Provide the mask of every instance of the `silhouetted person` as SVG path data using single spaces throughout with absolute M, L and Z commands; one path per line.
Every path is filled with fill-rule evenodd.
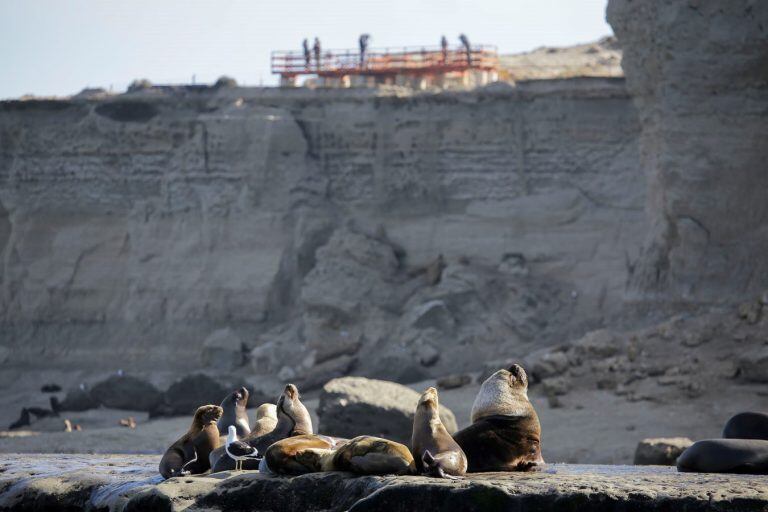
M 444 64 L 447 63 L 448 57 L 448 42 L 447 38 L 443 35 L 441 38 L 440 45 L 441 46 L 442 58 Z
M 320 70 L 321 66 L 321 46 L 319 38 L 315 37 L 314 42 L 313 48 L 316 64 L 317 69 Z
M 364 67 L 365 61 L 365 55 L 368 47 L 368 43 L 370 38 L 370 34 L 363 34 L 359 36 L 360 59 L 360 68 Z
M 460 40 L 465 49 L 466 57 L 468 66 L 471 66 L 472 64 L 471 48 L 469 40 L 466 35 L 462 33 L 459 37 L 459 41 Z
M 310 69 L 311 65 L 311 52 L 309 46 L 308 39 L 304 38 L 302 44 L 305 62 L 305 67 Z

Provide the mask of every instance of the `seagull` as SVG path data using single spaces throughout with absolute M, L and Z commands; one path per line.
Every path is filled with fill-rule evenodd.
M 242 462 L 248 459 L 254 459 L 258 458 L 258 450 L 244 442 L 238 440 L 235 426 L 231 424 L 228 428 L 228 435 L 225 447 L 225 451 L 232 459 L 236 461 L 236 466 L 235 470 L 242 470 Z

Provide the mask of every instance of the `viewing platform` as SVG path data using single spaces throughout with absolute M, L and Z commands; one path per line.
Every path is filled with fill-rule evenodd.
M 304 75 L 317 78 L 317 85 L 333 87 L 371 86 L 379 84 L 405 85 L 420 89 L 431 86 L 444 87 L 451 85 L 464 86 L 484 85 L 498 78 L 499 57 L 497 47 L 490 45 L 474 45 L 468 50 L 464 47 L 447 47 L 433 46 L 371 49 L 361 53 L 358 49 L 322 50 L 319 56 L 312 52 L 306 54 L 300 51 L 276 51 L 271 54 L 271 73 L 281 75 L 281 86 L 297 86 L 297 77 Z

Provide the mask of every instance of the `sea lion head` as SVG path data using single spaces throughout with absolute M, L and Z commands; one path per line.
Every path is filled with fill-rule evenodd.
M 223 413 L 223 409 L 219 406 L 210 404 L 199 407 L 196 411 L 194 418 L 193 425 L 197 425 L 201 428 L 212 423 L 216 423 L 221 417 Z
M 305 406 L 300 400 L 299 392 L 296 386 L 292 384 L 287 384 L 284 389 L 277 402 L 277 407 L 278 423 L 282 418 L 287 418 L 294 423 L 293 431 L 297 433 L 308 434 L 313 433 L 312 423 L 311 418 Z
M 430 419 L 438 416 L 439 407 L 439 403 L 437 390 L 433 387 L 428 387 L 422 394 L 417 405 L 416 416 L 418 418 Z
M 277 419 L 277 410 L 275 405 L 268 403 L 264 403 L 257 408 L 255 413 L 257 421 L 263 418 L 268 418 Z
M 225 397 L 221 404 L 221 407 L 226 407 L 230 405 L 239 408 L 245 408 L 247 405 L 249 394 L 248 390 L 244 387 L 240 387 L 242 388 L 237 389 Z
M 525 370 L 517 364 L 513 364 L 509 369 L 498 370 L 484 381 L 473 404 L 471 415 L 471 419 L 473 423 L 484 417 L 491 416 L 527 416 L 535 412 L 527 397 L 528 380 Z

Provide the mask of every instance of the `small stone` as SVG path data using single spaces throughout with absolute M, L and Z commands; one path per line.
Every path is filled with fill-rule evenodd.
M 768 345 L 754 349 L 743 354 L 739 359 L 737 364 L 740 371 L 741 378 L 749 382 L 762 383 L 768 383 Z
M 464 374 L 456 374 L 447 376 L 437 379 L 436 383 L 438 388 L 443 389 L 454 389 L 462 387 L 470 383 L 472 379 L 470 375 Z
M 682 437 L 674 438 L 653 438 L 645 439 L 639 443 L 636 449 L 634 460 L 634 465 L 675 465 L 677 459 L 682 452 L 693 444 L 693 441 L 688 438 Z
M 439 360 L 440 356 L 440 352 L 436 348 L 429 344 L 422 344 L 417 350 L 417 354 L 419 358 L 420 363 L 424 366 L 428 367 L 433 365 Z
M 751 325 L 757 323 L 759 320 L 761 315 L 762 305 L 760 302 L 756 301 L 754 302 L 746 302 L 739 305 L 738 310 L 739 319 L 740 318 L 746 322 Z
M 544 379 L 542 382 L 545 394 L 549 395 L 552 394 L 558 396 L 567 394 L 570 389 L 571 384 L 569 379 L 565 377 L 551 377 L 553 378 Z
M 542 380 L 563 374 L 570 366 L 569 360 L 566 354 L 560 351 L 546 353 L 537 361 L 533 364 L 532 372 L 536 377 L 537 379 Z
M 288 366 L 283 366 L 280 370 L 277 375 L 279 380 L 283 382 L 290 382 L 296 377 L 296 373 L 293 369 Z

